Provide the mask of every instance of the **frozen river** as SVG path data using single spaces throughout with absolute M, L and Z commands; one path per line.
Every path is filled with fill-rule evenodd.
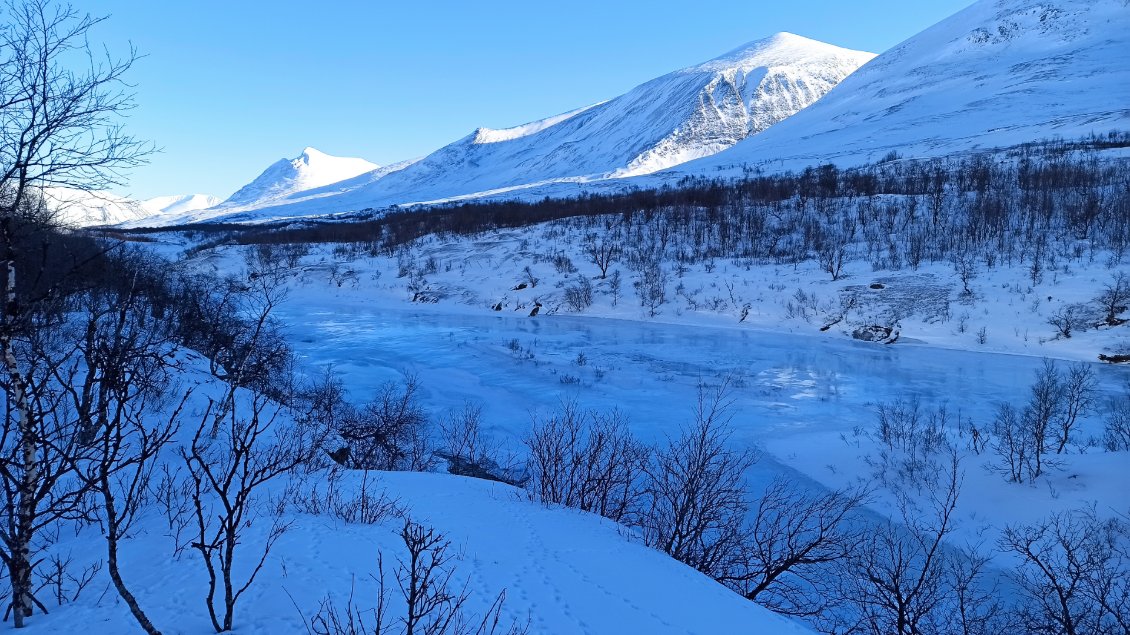
M 823 429 L 850 431 L 855 426 L 873 426 L 876 404 L 916 394 L 924 405 L 946 404 L 981 425 L 987 423 L 996 404 L 1005 399 L 1023 401 L 1041 358 L 943 349 L 904 342 L 889 346 L 835 338 L 753 331 L 748 329 L 674 325 L 553 315 L 539 318 L 445 312 L 437 307 L 369 308 L 321 308 L 289 303 L 276 314 L 286 324 L 295 347 L 309 369 L 331 364 L 342 376 L 356 401 L 364 400 L 373 389 L 407 371 L 420 376 L 425 405 L 435 414 L 470 401 L 482 405 L 486 422 L 496 434 L 518 438 L 528 429 L 532 411 L 544 412 L 571 398 L 592 409 L 617 407 L 629 414 L 634 429 L 644 440 L 662 438 L 691 416 L 698 384 L 716 385 L 727 376 L 734 384 L 736 440 L 757 443 L 765 438 Z M 1112 394 L 1130 375 L 1130 369 L 1095 364 L 1103 393 Z

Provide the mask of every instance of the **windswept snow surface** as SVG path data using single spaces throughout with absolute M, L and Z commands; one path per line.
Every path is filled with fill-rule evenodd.
M 893 151 L 904 157 L 932 156 L 1012 145 L 1058 136 L 1069 139 L 1130 128 L 1130 12 L 1124 0 L 982 0 L 883 53 L 845 80 L 817 103 L 771 129 L 714 156 L 680 166 L 671 175 L 740 173 L 743 166 L 759 166 L 766 170 L 792 169 L 830 162 L 845 165 L 880 160 Z
M 413 163 L 362 184 L 348 183 L 309 193 L 298 190 L 317 187 L 310 183 L 290 186 L 291 162 L 281 161 L 219 207 L 197 216 L 153 219 L 153 224 L 171 224 L 213 218 L 227 220 L 262 220 L 306 216 L 457 198 L 496 192 L 509 192 L 556 183 L 573 183 L 645 174 L 716 153 L 781 121 L 810 105 L 875 55 L 844 49 L 785 32 L 744 46 L 711 61 L 653 79 L 614 99 L 520 126 L 504 129 L 481 128 Z M 272 195 L 280 178 L 289 185 Z
M 568 119 L 582 112 L 600 104 L 589 105 L 570 112 L 518 126 L 502 129 L 494 129 L 482 127 L 475 131 L 474 143 L 483 144 L 494 143 L 513 140 L 534 134 Z

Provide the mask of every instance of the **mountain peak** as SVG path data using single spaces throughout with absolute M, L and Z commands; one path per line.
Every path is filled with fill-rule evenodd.
M 308 164 L 312 161 L 316 161 L 325 158 L 333 159 L 336 158 L 326 154 L 310 146 L 304 148 L 299 156 L 296 160 L 301 160 Z
M 770 36 L 749 42 L 707 62 L 684 70 L 684 72 L 720 71 L 735 67 L 746 72 L 754 67 L 787 66 L 809 64 L 815 60 L 828 59 L 846 60 L 859 66 L 875 57 L 873 53 L 848 49 L 788 32 L 779 32 Z
M 308 145 L 295 159 L 281 159 L 270 166 L 254 180 L 227 199 L 223 205 L 247 205 L 282 199 L 296 192 L 320 187 L 348 179 L 379 169 L 380 165 L 358 158 L 331 156 Z

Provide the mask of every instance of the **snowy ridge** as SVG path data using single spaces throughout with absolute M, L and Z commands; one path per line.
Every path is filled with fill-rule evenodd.
M 321 189 L 307 180 L 299 184 L 289 176 L 301 161 L 279 162 L 223 204 L 201 215 L 160 218 L 160 225 L 209 220 L 262 221 L 479 196 L 487 193 L 512 192 L 559 183 L 582 183 L 649 173 L 724 150 L 752 134 L 757 134 L 815 101 L 874 55 L 870 53 L 848 50 L 784 32 L 746 45 L 713 60 L 653 79 L 614 99 L 516 127 L 501 129 L 481 128 L 419 160 L 384 174 Z M 335 179 L 342 182 L 357 173 Z
M 1058 136 L 1068 139 L 1130 128 L 1130 13 L 1122 0 L 982 0 L 878 56 L 812 106 L 787 121 L 718 155 L 678 167 L 678 175 L 734 173 L 744 164 L 789 169 L 831 161 L 842 165 L 879 160 L 892 151 L 906 157 L 938 156 L 949 153 L 1006 146 Z
M 188 215 L 167 215 L 132 224 L 167 225 L 208 220 L 257 222 L 479 198 L 527 198 L 556 197 L 635 186 L 650 187 L 687 176 L 739 176 L 751 167 L 773 172 L 830 162 L 845 166 L 874 162 L 890 157 L 929 157 L 1000 148 L 1057 137 L 1071 139 L 1130 128 L 1130 15 L 1122 0 L 982 0 L 876 57 L 784 33 L 743 46 L 713 60 L 665 75 L 608 101 L 514 128 L 481 128 L 419 160 L 333 183 L 296 183 L 266 196 L 254 182 L 220 207 Z M 292 168 L 281 161 L 256 181 L 274 182 L 266 175 Z
M 614 176 L 631 176 L 651 173 L 688 161 L 717 153 L 752 135 L 762 132 L 814 103 L 873 55 L 861 54 L 855 57 L 843 57 L 836 55 L 841 49 L 788 33 L 780 33 L 767 40 L 753 43 L 683 73 L 714 73 L 714 78 L 706 87 L 711 95 L 725 95 L 712 104 L 702 103 L 687 121 L 651 149 L 637 157 Z M 817 74 L 811 71 L 835 59 L 842 65 Z M 746 96 L 741 104 L 736 99 L 738 95 Z
M 485 144 L 509 141 L 534 134 L 552 126 L 560 123 L 595 106 L 600 106 L 603 102 L 587 106 L 559 115 L 522 125 L 503 129 L 494 129 L 481 127 L 475 131 L 473 143 Z

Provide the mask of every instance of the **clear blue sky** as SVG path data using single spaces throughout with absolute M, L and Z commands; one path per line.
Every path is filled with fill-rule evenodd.
M 339 156 L 359 156 L 381 164 L 424 155 L 483 126 L 506 127 L 549 116 L 618 95 L 643 81 L 714 57 L 746 43 L 784 30 L 849 48 L 881 52 L 969 4 L 971 0 L 898 0 L 731 2 L 576 0 L 561 3 L 524 0 L 369 0 L 194 0 L 185 2 L 148 0 L 85 0 L 76 5 L 94 14 L 111 16 L 92 34 L 116 52 L 131 41 L 144 56 L 131 72 L 139 105 L 126 123 L 129 131 L 164 148 L 148 165 L 134 171 L 130 187 L 120 193 L 141 197 L 196 192 L 226 197 L 278 158 L 294 157 L 307 145 Z

